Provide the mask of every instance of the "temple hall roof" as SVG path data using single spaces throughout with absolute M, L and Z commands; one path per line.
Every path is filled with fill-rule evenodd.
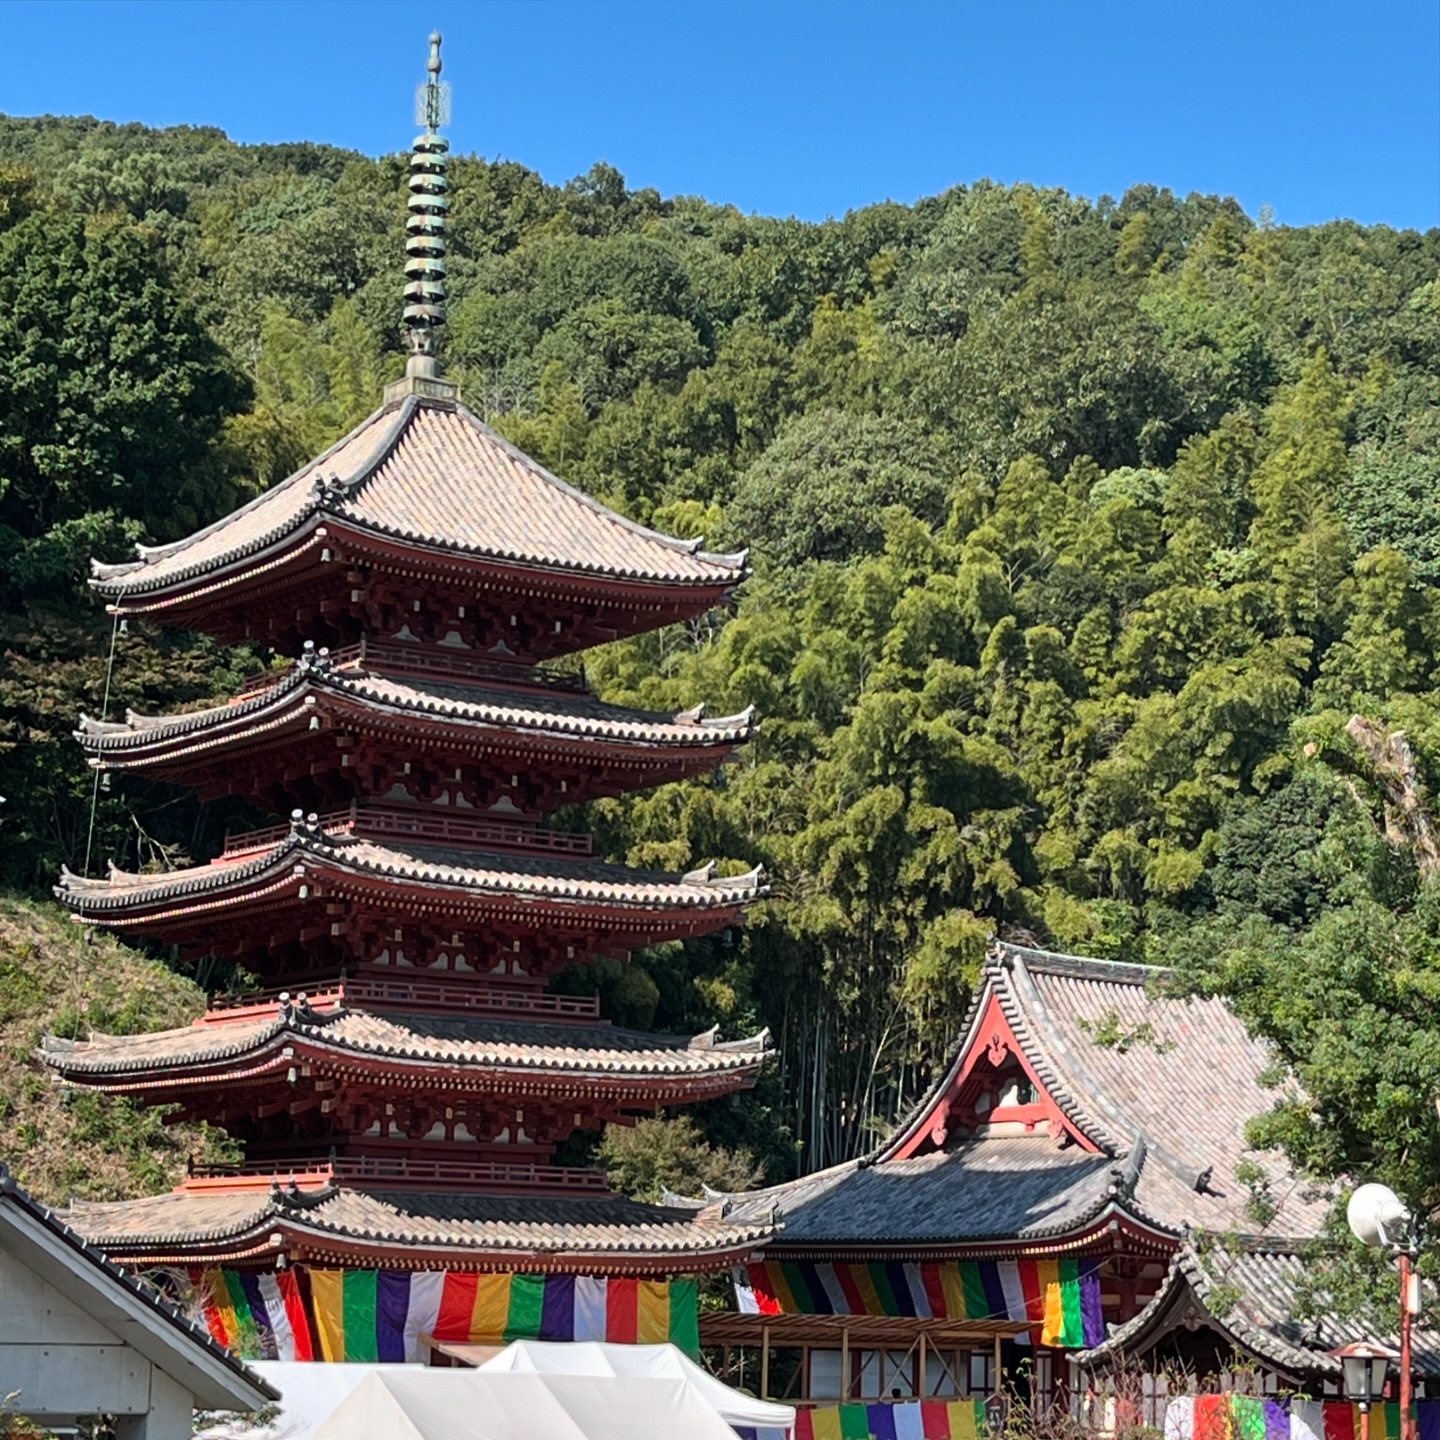
M 426 403 L 411 395 L 372 414 L 330 450 L 247 505 L 193 535 L 167 545 L 138 547 L 138 560 L 123 565 L 94 565 L 96 588 L 111 599 L 129 599 L 247 564 L 282 548 L 328 519 L 373 536 L 495 562 L 675 586 L 730 587 L 744 577 L 744 556 L 712 554 L 629 521 L 559 479 L 498 435 L 462 405 Z
M 736 1223 L 721 1215 L 718 1208 L 701 1212 L 642 1204 L 617 1197 L 513 1199 L 495 1196 L 390 1192 L 381 1196 L 330 1186 L 316 1192 L 286 1193 L 279 1189 L 195 1194 L 187 1191 L 123 1202 L 73 1202 L 65 1217 L 76 1231 L 113 1253 L 138 1261 L 203 1248 L 221 1257 L 266 1251 L 276 1244 L 292 1253 L 359 1252 L 383 1261 L 403 1254 L 407 1263 L 428 1258 L 439 1268 L 527 1267 L 584 1270 L 591 1261 L 606 1273 L 624 1273 L 627 1257 L 640 1266 L 662 1266 L 669 1259 L 691 1270 L 711 1256 L 721 1265 L 771 1235 L 771 1222 Z
M 231 702 L 182 714 L 153 716 L 127 711 L 124 723 L 105 723 L 83 716 L 77 738 L 91 753 L 123 762 L 131 753 L 164 748 L 167 758 L 175 756 L 177 743 L 186 748 L 223 740 L 252 741 L 258 727 L 282 721 L 288 715 L 304 722 L 318 705 L 349 701 L 375 714 L 409 722 L 431 718 L 441 722 L 459 722 L 478 729 L 522 731 L 539 739 L 602 741 L 650 747 L 689 748 L 739 744 L 755 733 L 753 712 L 711 718 L 699 707 L 679 713 L 655 713 L 606 704 L 592 696 L 407 676 L 401 678 L 333 664 L 319 657 L 304 659 L 269 688 Z
M 1188 1233 L 1174 1256 L 1162 1287 L 1138 1316 L 1114 1330 L 1104 1343 L 1076 1358 L 1089 1368 L 1132 1359 L 1142 1359 L 1173 1330 L 1198 1324 L 1212 1330 L 1265 1367 L 1274 1366 L 1296 1380 L 1340 1377 L 1340 1365 L 1328 1351 L 1358 1340 L 1398 1347 L 1398 1336 L 1385 1334 L 1391 1317 L 1378 1321 L 1341 1313 L 1330 1305 L 1316 1278 L 1325 1257 L 1288 1245 Z M 1423 1374 L 1440 1377 L 1440 1333 L 1417 1327 L 1414 1336 L 1416 1370 Z
M 769 1055 L 768 1032 L 735 1042 L 718 1041 L 712 1033 L 682 1038 L 602 1026 L 565 1026 L 428 1015 L 377 1015 L 345 1009 L 318 1015 L 301 1006 L 286 1005 L 275 1018 L 216 1025 L 199 1025 L 127 1036 L 94 1035 L 80 1042 L 45 1036 L 40 1058 L 70 1078 L 142 1075 L 148 1085 L 160 1084 L 168 1072 L 207 1070 L 223 1073 L 241 1065 L 250 1073 L 268 1056 L 283 1068 L 282 1052 L 324 1052 L 446 1067 L 456 1080 L 464 1070 L 584 1078 L 596 1084 L 611 1080 L 704 1078 L 754 1073 Z
M 765 894 L 765 873 L 759 868 L 738 877 L 719 877 L 710 866 L 678 876 L 599 862 L 489 854 L 473 849 L 379 843 L 355 836 L 328 836 L 309 823 L 297 822 L 286 840 L 250 859 L 218 862 L 160 874 L 133 874 L 112 869 L 108 879 L 87 879 L 64 870 L 56 894 L 73 909 L 108 924 L 125 923 L 125 911 L 152 913 L 169 902 L 194 906 L 203 901 L 258 893 L 308 892 L 316 879 L 362 882 L 400 881 L 444 893 L 461 907 L 505 900 L 549 901 L 566 908 L 598 908 L 655 912 L 729 910 Z
M 1272 1154 L 1256 1153 L 1245 1142 L 1245 1124 L 1272 1106 L 1277 1094 L 1260 1083 L 1272 1057 L 1219 1000 L 1165 994 L 1163 972 L 1140 966 L 1082 959 L 1002 944 L 992 950 L 965 1034 L 948 1069 L 887 1142 L 869 1156 L 781 1186 L 730 1198 L 737 1216 L 775 1208 L 785 1217 L 782 1245 L 1012 1241 L 1084 1228 L 1104 1204 L 1146 1230 L 1177 1237 L 1188 1227 L 1301 1238 L 1320 1232 L 1326 1206 Z M 959 1083 L 989 1043 L 997 1006 L 1039 1083 L 1074 1127 L 1067 1135 L 990 1133 L 951 1134 L 937 1150 L 922 1143 Z M 1273 1216 L 1262 1228 L 1252 1194 L 1234 1175 L 1241 1160 L 1257 1165 Z
M 758 1218 L 777 1208 L 785 1218 L 783 1245 L 856 1244 L 862 1235 L 868 1244 L 959 1243 L 997 1238 L 1034 1240 L 1071 1232 L 1102 1214 L 1125 1185 L 1124 1166 L 1107 1156 L 1072 1148 L 1064 1150 L 1023 1137 L 981 1142 L 882 1165 L 851 1163 L 747 1196 L 732 1197 L 732 1219 Z

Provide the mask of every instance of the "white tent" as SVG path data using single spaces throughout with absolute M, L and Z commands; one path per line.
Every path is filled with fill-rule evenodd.
M 794 1407 L 756 1400 L 722 1384 L 672 1344 L 641 1345 L 594 1342 L 547 1342 L 518 1340 L 478 1367 L 479 1373 L 526 1372 L 557 1375 L 644 1376 L 688 1380 L 729 1425 L 790 1430 L 795 1421 Z
M 693 1385 L 684 1380 L 629 1376 L 549 1375 L 530 1373 L 485 1373 L 463 1369 L 405 1370 L 373 1371 L 315 1432 L 315 1440 L 677 1440 L 735 1440 L 734 1433 Z
M 319 1425 L 374 1371 L 409 1370 L 424 1373 L 424 1366 L 403 1366 L 392 1364 L 255 1361 L 249 1365 L 282 1394 L 274 1416 L 260 1425 L 243 1416 L 227 1416 L 201 1430 L 195 1440 L 309 1440 Z

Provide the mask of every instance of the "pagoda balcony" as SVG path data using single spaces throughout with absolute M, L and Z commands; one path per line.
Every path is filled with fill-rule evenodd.
M 394 1009 L 410 1013 L 439 1013 L 511 1018 L 546 1023 L 578 1022 L 600 1024 L 599 996 L 571 996 L 540 993 L 516 987 L 362 975 L 320 985 L 303 991 L 294 985 L 212 997 L 206 1012 L 195 1024 L 206 1025 L 246 1022 L 278 1015 L 283 997 L 303 998 L 310 1009 L 322 1013 L 342 1008 Z
M 589 690 L 583 670 L 578 673 L 550 670 L 463 649 L 390 640 L 363 638 L 359 643 L 329 651 L 329 661 L 333 667 L 443 680 L 481 682 L 523 690 L 536 688 L 588 696 Z M 283 668 L 266 670 L 245 679 L 232 701 L 246 700 L 271 688 L 293 673 L 295 662 Z
M 397 839 L 414 843 L 560 856 L 568 859 L 592 857 L 594 839 L 588 834 L 561 832 L 468 814 L 443 814 L 435 807 L 352 806 L 318 815 L 315 822 L 327 835 L 349 835 L 380 840 Z M 293 827 L 287 823 L 227 836 L 222 853 L 214 863 L 224 863 L 243 859 L 276 847 L 289 838 Z
M 366 1156 L 311 1157 L 227 1164 L 192 1164 L 180 1189 L 187 1191 L 257 1188 L 274 1180 L 286 1185 L 293 1177 L 304 1182 L 301 1188 L 311 1188 L 324 1181 L 343 1183 L 358 1189 L 400 1189 L 411 1190 L 456 1189 L 504 1194 L 512 1193 L 593 1196 L 610 1194 L 604 1173 L 594 1169 L 519 1162 L 472 1161 L 460 1159 Z

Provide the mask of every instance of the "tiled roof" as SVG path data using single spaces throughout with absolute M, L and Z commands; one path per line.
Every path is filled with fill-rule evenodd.
M 1323 1296 L 1315 1297 L 1317 1257 L 1300 1253 L 1298 1249 L 1189 1233 L 1174 1257 L 1162 1288 L 1140 1314 L 1114 1331 L 1105 1343 L 1078 1357 L 1083 1365 L 1095 1366 L 1129 1357 L 1142 1358 L 1178 1319 L 1198 1317 L 1265 1365 L 1275 1365 L 1292 1377 L 1339 1377 L 1340 1365 L 1327 1351 L 1357 1340 L 1376 1341 L 1397 1347 L 1397 1337 L 1384 1335 L 1389 1316 L 1377 1325 L 1325 1307 Z M 1417 1328 L 1414 1338 L 1416 1368 L 1423 1374 L 1440 1377 L 1440 1334 Z M 1321 1313 L 1296 1318 L 1317 1307 Z
M 378 410 L 328 452 L 241 509 L 178 543 L 139 549 L 139 560 L 125 565 L 95 565 L 96 585 L 106 595 L 127 597 L 172 586 L 262 554 L 329 516 L 380 537 L 506 563 L 674 585 L 731 586 L 744 577 L 744 555 L 714 555 L 629 521 L 560 480 L 521 453 L 462 406 L 432 406 L 409 397 L 396 408 Z
M 72 1225 L 73 1212 L 67 1216 L 39 1203 L 20 1188 L 5 1165 L 0 1162 L 0 1204 L 12 1207 L 23 1217 L 23 1222 L 50 1232 L 93 1268 L 96 1284 L 123 1290 L 164 1322 L 180 1345 L 197 1347 L 219 1363 L 258 1398 L 274 1400 L 280 1398 L 271 1385 L 246 1366 L 224 1346 L 215 1341 L 203 1323 L 189 1317 L 149 1283 L 120 1269 L 90 1242 L 92 1238 L 83 1226 Z
M 73 1202 L 67 1218 L 77 1231 L 119 1253 L 267 1237 L 276 1228 L 317 1242 L 332 1237 L 371 1242 L 378 1247 L 450 1249 L 461 1260 L 466 1252 L 527 1254 L 542 1251 L 601 1256 L 701 1257 L 707 1251 L 731 1250 L 760 1242 L 774 1233 L 771 1223 L 737 1223 L 724 1218 L 717 1209 L 700 1213 L 641 1204 L 619 1198 L 511 1198 L 473 1195 L 390 1192 L 382 1197 L 331 1186 L 326 1190 L 290 1197 L 279 1191 L 234 1194 L 180 1192 L 133 1201 L 98 1203 Z
M 1124 1166 L 1109 1157 L 1073 1148 L 1062 1150 L 1042 1138 L 996 1138 L 901 1161 L 866 1165 L 853 1162 L 787 1184 L 732 1198 L 731 1219 L 758 1219 L 776 1209 L 784 1218 L 783 1245 L 839 1244 L 958 1243 L 996 1238 L 1032 1240 L 1072 1231 L 1098 1216 L 1125 1188 Z
M 1315 1234 L 1324 1223 L 1325 1207 L 1274 1157 L 1251 1151 L 1245 1137 L 1246 1124 L 1272 1107 L 1278 1094 L 1260 1083 L 1275 1059 L 1220 999 L 1166 995 L 1162 990 L 1167 974 L 1148 967 L 1081 959 L 1001 944 L 991 968 L 1005 1012 L 1027 1052 L 1034 1057 L 1052 1095 L 1093 1142 L 1116 1151 L 1128 1150 L 1143 1136 L 1149 1154 L 1136 1191 L 1140 1204 L 1173 1227 L 1255 1230 L 1248 1193 L 1235 1178 L 1236 1165 L 1245 1159 L 1267 1172 L 1277 1209 L 1272 1232 L 1289 1236 Z
M 1271 1058 L 1220 1001 L 1166 996 L 1159 988 L 1165 974 L 1154 969 L 998 945 L 992 953 L 965 1035 L 950 1066 L 885 1144 L 869 1156 L 786 1185 L 731 1198 L 740 1216 L 776 1206 L 785 1218 L 784 1243 L 966 1242 L 985 1238 L 1021 1240 L 1083 1226 L 1106 1204 L 1159 1233 L 1179 1236 L 1189 1226 L 1242 1233 L 1258 1229 L 1251 1193 L 1234 1178 L 1237 1163 L 1250 1160 L 1269 1177 L 1270 1233 L 1294 1238 L 1319 1233 L 1326 1207 L 1273 1156 L 1250 1151 L 1244 1138 L 1245 1123 L 1270 1107 L 1276 1094 L 1259 1084 Z M 979 1137 L 910 1159 L 897 1158 L 943 1097 L 977 1045 L 986 1043 L 978 1024 L 996 996 L 1021 1046 L 1049 1093 L 1100 1154 L 1074 1146 L 1061 1151 L 1046 1135 Z
M 492 685 L 407 677 L 403 679 L 312 662 L 301 664 L 271 688 L 237 701 L 179 715 L 150 716 L 128 711 L 125 723 L 104 723 L 83 716 L 77 738 L 93 753 L 125 752 L 204 732 L 252 737 L 256 726 L 288 713 L 298 714 L 312 698 L 322 706 L 330 696 L 358 700 L 368 708 L 413 720 L 419 716 L 467 722 L 479 727 L 514 729 L 562 739 L 603 740 L 648 746 L 707 747 L 744 742 L 755 730 L 753 711 L 711 719 L 699 708 L 671 715 L 612 706 L 584 694 L 519 691 Z
M 214 1026 L 194 1026 L 127 1036 L 94 1035 L 81 1043 L 47 1035 L 40 1053 L 46 1063 L 69 1076 L 141 1072 L 156 1080 L 166 1071 L 254 1060 L 306 1040 L 325 1050 L 491 1071 L 540 1072 L 601 1079 L 631 1077 L 703 1077 L 755 1072 L 770 1053 L 768 1031 L 738 1042 L 717 1042 L 713 1032 L 693 1037 L 655 1035 L 602 1026 L 561 1026 L 452 1017 L 376 1015 L 346 1010 L 318 1014 L 289 1006 L 276 1018 Z
M 403 880 L 440 888 L 468 900 L 514 896 L 594 906 L 670 910 L 726 909 L 762 897 L 767 882 L 762 868 L 737 877 L 718 877 L 709 866 L 682 876 L 638 870 L 602 862 L 537 859 L 521 855 L 492 855 L 473 850 L 377 843 L 363 838 L 325 835 L 312 826 L 297 823 L 288 839 L 252 859 L 212 864 L 158 874 L 132 874 L 112 869 L 108 880 L 87 879 L 64 870 L 56 893 L 66 905 L 85 914 L 121 911 L 173 899 L 243 893 L 271 883 L 299 883 L 296 866 L 305 865 L 310 873 Z

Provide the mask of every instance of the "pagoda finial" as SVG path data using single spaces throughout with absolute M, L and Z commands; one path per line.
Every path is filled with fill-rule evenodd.
M 410 358 L 407 364 L 407 376 L 439 378 L 439 333 L 446 321 L 445 256 L 445 219 L 448 211 L 447 174 L 448 141 L 436 131 L 449 120 L 449 86 L 439 81 L 442 65 L 440 56 L 441 34 L 437 31 L 430 36 L 429 77 L 417 90 L 416 119 L 426 129 L 414 142 L 410 167 L 403 322 Z

